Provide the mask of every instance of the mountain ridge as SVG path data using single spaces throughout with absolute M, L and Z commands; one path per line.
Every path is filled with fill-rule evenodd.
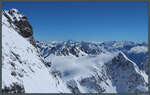
M 148 44 L 144 42 L 140 43 L 142 42 L 137 43 L 139 42 L 123 41 L 119 42 L 115 41 L 105 42 L 94 43 L 90 42 L 81 42 L 71 41 L 53 42 L 44 42 L 36 41 L 37 46 L 44 57 L 46 57 L 50 55 L 56 55 L 65 56 L 72 55 L 77 57 L 80 56 L 89 55 L 87 54 L 93 55 L 97 55 L 103 52 L 116 52 L 121 51 L 127 55 L 127 57 L 133 61 L 138 65 L 138 67 L 142 69 L 143 67 L 142 65 L 145 60 L 147 60 L 148 52 Z M 146 57 L 143 57 L 144 56 Z

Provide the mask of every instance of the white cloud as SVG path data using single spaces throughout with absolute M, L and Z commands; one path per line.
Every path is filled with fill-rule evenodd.
M 144 53 L 148 52 L 148 48 L 145 46 L 136 46 L 132 48 L 131 48 L 128 53 L 133 53 L 137 54 L 140 53 Z
M 52 63 L 51 69 L 54 71 L 60 71 L 62 75 L 62 78 L 66 78 L 63 80 L 70 80 L 76 78 L 82 77 L 86 77 L 95 72 L 95 70 L 99 70 L 100 66 L 101 66 L 108 61 L 112 59 L 115 55 L 116 54 L 112 54 L 110 53 L 108 54 L 102 54 L 98 56 L 82 56 L 84 57 L 77 58 L 70 56 L 57 56 L 49 58 L 47 59 L 51 59 Z

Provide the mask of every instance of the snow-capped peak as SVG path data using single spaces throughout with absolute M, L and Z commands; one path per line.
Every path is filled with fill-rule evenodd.
M 118 60 L 129 60 L 125 54 L 121 51 L 119 51 L 118 56 L 115 58 L 118 58 Z
M 16 31 L 22 36 L 26 38 L 26 40 L 27 40 L 32 44 L 35 46 L 36 46 L 33 36 L 33 31 L 32 27 L 28 21 L 27 17 L 21 14 L 18 10 L 13 8 L 14 9 L 8 10 L 3 10 L 2 17 L 3 17 L 2 19 L 2 23 L 6 25 L 15 29 L 15 31 Z
M 4 10 L 3 12 L 5 13 L 5 17 L 7 14 L 7 18 L 8 18 L 12 21 L 19 21 L 23 19 L 23 21 L 26 17 L 17 10 L 18 9 L 13 8 L 9 10 Z
M 12 8 L 8 11 L 12 12 L 19 13 L 18 9 Z

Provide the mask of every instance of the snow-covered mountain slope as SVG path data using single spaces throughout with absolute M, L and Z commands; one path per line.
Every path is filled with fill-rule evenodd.
M 112 80 L 113 85 L 116 85 L 116 88 L 117 92 L 121 92 L 125 93 L 130 92 L 144 92 L 148 91 L 148 76 L 138 68 L 136 64 L 125 56 L 124 53 L 121 52 L 117 55 L 119 56 L 114 57 L 111 61 L 106 64 L 106 65 L 108 76 L 109 74 Z
M 143 92 L 147 92 L 148 90 L 148 77 L 145 73 L 144 71 L 140 70 L 136 63 L 135 63 L 128 58 L 123 52 L 120 52 L 120 50 L 124 51 L 126 54 L 127 50 L 129 50 L 134 47 L 138 44 L 139 46 L 139 43 L 129 44 L 133 42 L 119 42 L 118 46 L 116 41 L 115 44 L 117 45 L 111 45 L 109 41 L 109 43 L 104 43 L 82 42 L 75 42 L 71 41 L 63 42 L 54 42 L 48 43 L 37 41 L 37 45 L 43 55 L 46 62 L 51 64 L 49 64 L 50 69 L 58 75 L 68 86 L 72 91 L 74 93 L 126 93 Z M 128 49 L 123 49 L 126 45 L 131 45 L 132 47 Z M 122 48 L 120 49 L 117 48 Z
M 56 77 L 52 74 L 50 69 L 47 69 L 47 68 L 35 45 L 33 37 L 33 32 L 31 27 L 27 20 L 19 11 L 15 9 L 11 9 L 11 10 L 2 12 L 2 91 L 5 93 L 63 93 L 70 92 L 70 91 L 63 82 Z

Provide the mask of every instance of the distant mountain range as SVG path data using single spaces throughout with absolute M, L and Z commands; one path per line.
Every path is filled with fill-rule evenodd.
M 9 10 L 3 10 L 2 13 L 2 92 L 5 93 L 144 93 L 148 92 L 148 47 L 147 43 L 143 42 L 120 41 L 98 42 L 88 42 L 82 41 L 80 42 L 68 40 L 69 41 L 55 42 L 49 42 L 35 41 L 33 35 L 33 31 L 32 27 L 28 21 L 27 17 L 23 15 L 16 9 L 11 9 Z
M 83 41 L 79 42 L 70 40 L 66 41 L 60 42 L 48 42 L 36 41 L 37 45 L 37 46 L 40 50 L 40 53 L 41 51 L 43 57 L 45 58 L 51 55 L 62 56 L 75 56 L 77 57 L 89 55 L 100 55 L 101 53 L 105 53 L 110 52 L 110 53 L 122 51 L 126 56 L 137 64 L 140 69 L 143 69 L 143 63 L 145 63 L 148 58 L 148 44 L 144 42 L 140 42 L 124 41 L 117 41 L 99 42 L 87 42 Z

